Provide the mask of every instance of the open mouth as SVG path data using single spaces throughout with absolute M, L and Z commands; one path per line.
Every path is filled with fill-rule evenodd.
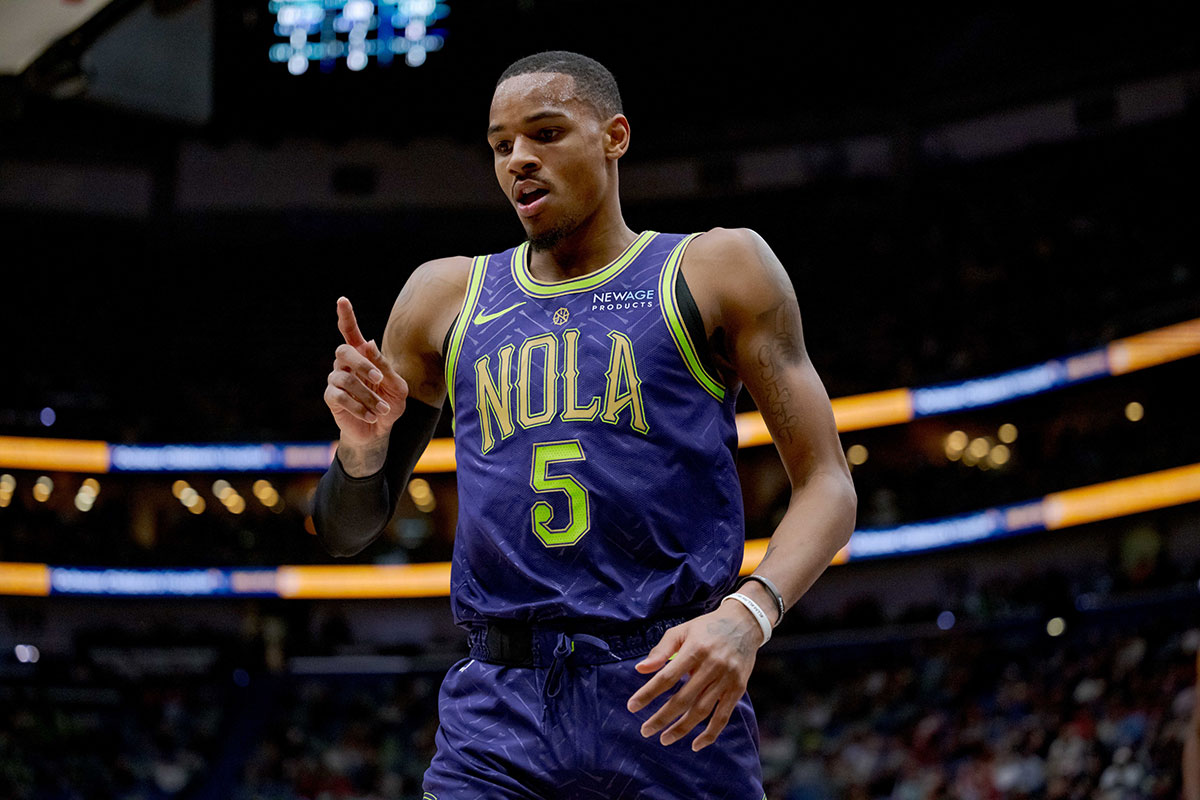
M 517 197 L 517 204 L 522 209 L 530 209 L 542 198 L 548 194 L 548 190 L 541 188 L 532 188 L 520 192 Z

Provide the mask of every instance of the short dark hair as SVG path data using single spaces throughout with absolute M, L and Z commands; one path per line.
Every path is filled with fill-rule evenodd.
M 564 74 L 573 77 L 578 98 L 591 105 L 604 119 L 623 113 L 621 98 L 615 78 L 609 70 L 597 61 L 581 54 L 569 51 L 556 50 L 537 53 L 519 59 L 504 70 L 497 82 L 497 87 L 509 78 L 520 75 L 539 72 Z

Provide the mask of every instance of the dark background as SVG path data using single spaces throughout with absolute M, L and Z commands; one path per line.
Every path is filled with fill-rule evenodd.
M 0 434 L 126 442 L 331 441 L 337 432 L 320 397 L 336 345 L 335 298 L 351 296 L 366 335 L 377 336 L 407 275 L 429 257 L 503 251 L 522 233 L 493 178 L 483 132 L 494 79 L 510 61 L 542 48 L 575 49 L 602 60 L 618 77 L 634 142 L 620 168 L 630 227 L 679 232 L 746 225 L 764 234 L 796 284 L 809 352 L 831 396 L 968 379 L 1100 346 L 1117 338 L 1200 316 L 1200 267 L 1196 245 L 1200 70 L 1194 6 L 1169 3 L 1030 8 L 1004 4 L 903 6 L 450 0 L 446 45 L 422 66 L 291 75 L 265 57 L 272 38 L 265 2 L 118 2 L 18 75 L 0 75 Z M 764 768 L 771 800 L 836 797 L 1176 797 L 1179 745 L 1194 698 L 1200 519 L 1195 504 L 941 553 L 831 568 L 764 649 L 751 688 L 762 724 Z M 464 645 L 444 601 L 223 601 L 0 598 L 0 797 L 416 797 L 436 725 L 436 686 Z M 843 445 L 866 444 L 870 460 L 854 469 L 860 528 L 922 521 L 1198 461 L 1194 358 L 993 408 L 843 435 Z M 251 506 L 238 517 L 218 507 L 193 517 L 170 494 L 172 476 L 106 475 L 94 510 L 80 514 L 70 500 L 83 475 L 57 472 L 50 502 L 32 500 L 33 472 L 13 470 L 19 491 L 0 513 L 0 560 L 88 566 L 271 566 L 332 561 L 303 528 L 315 475 L 273 476 L 287 507 L 274 515 L 251 499 L 249 475 L 231 477 Z M 424 513 L 406 496 L 388 533 L 356 560 L 365 564 L 446 559 L 454 542 L 454 475 L 429 475 L 437 508 Z M 787 480 L 771 447 L 739 451 L 749 536 L 768 536 L 787 505 Z M 1007 466 L 985 471 L 946 459 L 942 444 L 950 430 L 993 436 L 1005 421 L 1021 430 Z M 37 664 L 18 663 L 16 645 L 40 647 Z M 204 494 L 217 475 L 184 475 Z M 1125 417 L 1129 401 L 1145 405 L 1144 421 Z M 1058 616 L 1067 633 L 1051 638 L 1046 622 Z

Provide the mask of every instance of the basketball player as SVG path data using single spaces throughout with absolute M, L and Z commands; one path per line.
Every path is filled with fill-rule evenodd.
M 346 297 L 336 307 L 343 336 L 324 396 L 341 433 L 336 458 L 319 487 L 314 517 L 320 538 L 335 556 L 357 554 L 383 529 L 448 396 L 454 417 L 459 511 L 451 578 L 453 616 L 467 631 L 471 655 L 452 668 L 441 687 L 437 752 L 425 777 L 425 800 L 485 798 L 762 798 L 757 728 L 746 688 L 758 648 L 844 545 L 854 527 L 856 500 L 826 393 L 804 349 L 797 301 L 787 274 L 766 243 L 752 231 L 717 229 L 693 236 L 631 230 L 622 218 L 617 164 L 630 145 L 630 130 L 612 74 L 590 58 L 558 51 L 522 58 L 501 74 L 492 99 L 487 135 L 498 181 L 525 230 L 527 241 L 498 255 L 441 259 L 420 266 L 398 295 L 380 345 L 363 337 Z M 790 505 L 755 576 L 731 594 L 743 559 L 744 520 L 736 468 L 735 398 L 744 383 L 762 412 L 793 484 Z

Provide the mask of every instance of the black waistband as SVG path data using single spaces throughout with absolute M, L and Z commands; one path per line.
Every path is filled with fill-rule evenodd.
M 696 616 L 692 613 L 619 624 L 563 621 L 556 625 L 533 625 L 512 621 L 494 620 L 470 625 L 468 629 L 470 656 L 482 661 L 509 666 L 527 667 L 548 666 L 555 662 L 556 650 L 564 640 L 571 643 L 571 659 L 578 663 L 599 664 L 643 656 L 658 643 L 666 630 Z M 578 648 L 572 637 L 582 634 Z M 596 639 L 603 643 L 603 647 L 596 645 Z

